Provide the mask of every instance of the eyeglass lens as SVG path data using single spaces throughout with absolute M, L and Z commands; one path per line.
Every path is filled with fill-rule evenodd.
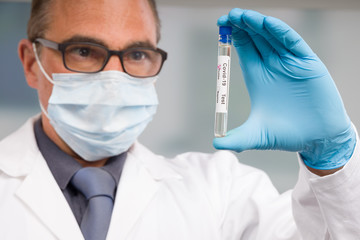
M 67 45 L 67 46 L 64 52 L 64 60 L 66 67 L 72 70 L 82 72 L 96 72 L 101 70 L 106 62 L 107 61 L 109 52 L 104 48 L 99 46 L 83 43 L 79 44 L 77 43 Z M 158 52 L 154 50 L 141 48 L 135 48 L 133 49 L 129 49 L 124 51 L 122 57 L 122 61 L 124 69 L 128 74 L 135 76 L 144 77 L 156 75 L 159 71 L 161 67 L 162 63 L 162 55 Z

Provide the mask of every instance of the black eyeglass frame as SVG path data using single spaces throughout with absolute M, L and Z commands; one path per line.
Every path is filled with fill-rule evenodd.
M 42 44 L 46 47 L 60 51 L 62 55 L 62 59 L 64 67 L 69 70 L 74 72 L 83 73 L 94 73 L 101 72 L 105 67 L 112 55 L 116 55 L 119 57 L 123 71 L 131 76 L 140 78 L 144 78 L 151 77 L 155 76 L 159 74 L 162 68 L 163 64 L 167 58 L 167 52 L 159 48 L 154 49 L 145 47 L 139 47 L 131 48 L 119 51 L 114 50 L 110 50 L 104 46 L 99 44 L 88 42 L 75 42 L 57 43 L 53 41 L 41 38 L 38 38 L 33 42 Z M 95 71 L 80 71 L 69 68 L 66 63 L 65 58 L 65 51 L 66 47 L 73 44 L 85 44 L 93 46 L 99 47 L 107 51 L 107 56 L 104 61 L 103 65 L 99 70 Z M 161 64 L 157 73 L 150 76 L 139 76 L 128 73 L 125 68 L 123 62 L 123 55 L 129 51 L 138 50 L 150 50 L 161 54 L 162 60 Z

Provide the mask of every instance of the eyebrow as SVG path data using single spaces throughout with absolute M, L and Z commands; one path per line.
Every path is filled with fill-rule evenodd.
M 63 41 L 62 43 L 77 42 L 87 42 L 101 45 L 107 48 L 109 48 L 107 44 L 103 41 L 97 38 L 79 35 L 75 35 Z M 144 47 L 154 49 L 156 49 L 156 46 L 149 41 L 134 41 L 125 45 L 125 46 L 123 49 L 135 48 L 140 47 Z
M 90 37 L 79 35 L 75 35 L 63 41 L 62 42 L 62 43 L 79 42 L 88 42 L 98 44 L 107 47 L 107 45 L 101 40 L 96 38 Z

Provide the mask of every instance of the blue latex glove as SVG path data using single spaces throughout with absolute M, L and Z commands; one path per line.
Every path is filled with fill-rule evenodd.
M 356 135 L 344 107 L 339 93 L 326 67 L 301 37 L 297 33 L 281 20 L 249 10 L 234 9 L 227 15 L 218 19 L 218 26 L 232 26 L 233 44 L 238 53 L 242 70 L 251 101 L 251 112 L 247 121 L 242 125 L 228 132 L 226 137 L 214 139 L 213 144 L 216 149 L 228 149 L 240 152 L 249 149 L 273 149 L 300 152 L 305 164 L 316 169 L 333 169 L 343 166 L 351 157 L 356 141 Z

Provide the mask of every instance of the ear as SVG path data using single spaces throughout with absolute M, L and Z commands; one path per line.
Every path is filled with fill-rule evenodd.
M 23 39 L 19 42 L 18 49 L 18 54 L 23 66 L 25 77 L 27 82 L 30 87 L 37 89 L 38 87 L 38 80 L 37 76 L 38 68 L 36 61 L 35 55 L 33 49 L 32 43 L 27 39 Z

